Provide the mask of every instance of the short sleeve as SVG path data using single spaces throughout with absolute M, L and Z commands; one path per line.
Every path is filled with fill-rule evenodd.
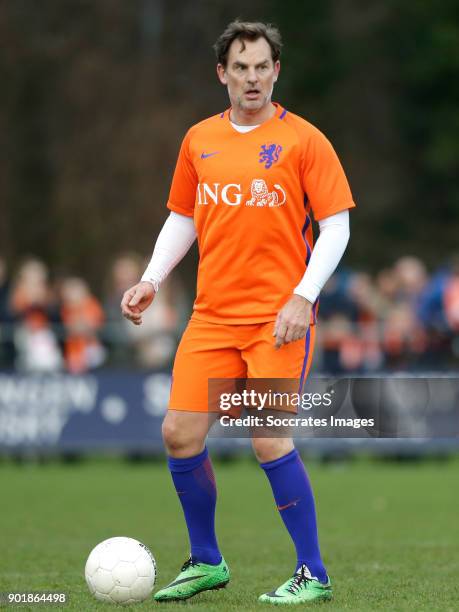
M 316 222 L 346 209 L 355 207 L 350 189 L 345 173 L 336 153 L 327 138 L 319 130 L 314 129 L 304 144 L 302 176 L 304 190 L 312 209 Z
M 184 215 L 192 217 L 194 213 L 194 209 L 198 180 L 196 171 L 192 162 L 189 149 L 190 133 L 188 131 L 182 143 L 172 181 L 167 207 L 174 212 Z

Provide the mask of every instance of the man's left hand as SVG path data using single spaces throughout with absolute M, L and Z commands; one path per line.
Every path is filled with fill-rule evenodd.
M 273 336 L 275 336 L 275 348 L 279 348 L 284 344 L 303 338 L 306 334 L 309 326 L 311 312 L 313 304 L 301 296 L 294 294 L 278 313 L 274 328 Z

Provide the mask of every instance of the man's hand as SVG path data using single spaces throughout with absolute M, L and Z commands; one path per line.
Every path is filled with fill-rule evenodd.
M 142 321 L 142 317 L 141 313 L 152 303 L 155 295 L 155 291 L 152 283 L 144 281 L 133 286 L 124 293 L 121 303 L 121 309 L 123 316 L 132 322 L 136 325 L 141 325 Z
M 313 304 L 301 296 L 294 294 L 278 313 L 274 328 L 273 336 L 276 338 L 275 344 L 275 348 L 279 348 L 284 344 L 303 338 L 306 334 L 309 326 L 311 312 Z

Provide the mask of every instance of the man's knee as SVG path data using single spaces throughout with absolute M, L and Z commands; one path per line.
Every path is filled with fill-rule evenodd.
M 203 450 L 205 437 L 202 433 L 200 427 L 196 427 L 190 426 L 180 414 L 168 412 L 165 417 L 162 426 L 162 437 L 168 454 L 174 457 L 179 458 L 191 457 L 198 454 Z
M 262 437 L 260 438 L 252 438 L 252 445 L 256 456 L 259 462 L 263 463 L 276 460 L 292 451 L 295 447 L 291 438 L 274 438 Z

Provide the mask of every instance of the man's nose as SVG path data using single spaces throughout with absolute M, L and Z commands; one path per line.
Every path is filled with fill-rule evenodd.
M 254 68 L 250 69 L 249 68 L 247 75 L 247 81 L 251 84 L 253 84 L 257 82 L 257 76 L 256 72 Z

